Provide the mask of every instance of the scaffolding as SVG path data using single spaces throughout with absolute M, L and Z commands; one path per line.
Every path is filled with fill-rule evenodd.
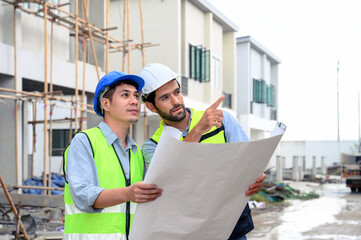
M 44 189 L 44 195 L 51 195 L 52 185 L 51 181 L 52 173 L 51 167 L 52 151 L 52 127 L 53 122 L 62 121 L 70 121 L 69 139 L 72 135 L 72 122 L 75 126 L 75 131 L 80 124 L 80 130 L 84 130 L 84 113 L 96 114 L 92 109 L 93 106 L 85 103 L 85 79 L 87 43 L 90 42 L 94 63 L 98 81 L 100 80 L 99 69 L 94 44 L 96 42 L 105 45 L 105 72 L 108 73 L 109 67 L 109 53 L 122 52 L 122 71 L 125 71 L 125 62 L 127 62 L 127 71 L 131 73 L 130 58 L 130 50 L 140 50 L 142 57 L 142 65 L 144 68 L 145 62 L 145 48 L 159 45 L 148 42 L 144 42 L 142 8 L 142 0 L 139 0 L 140 21 L 141 35 L 141 43 L 136 44 L 130 39 L 129 12 L 130 0 L 124 0 L 123 40 L 121 40 L 109 34 L 110 31 L 118 28 L 109 26 L 109 10 L 110 0 L 105 0 L 106 10 L 106 29 L 101 29 L 90 23 L 89 18 L 89 0 L 74 0 L 75 4 L 75 14 L 63 9 L 64 6 L 70 5 L 70 3 L 54 4 L 53 2 L 42 0 L 0 0 L 13 7 L 14 11 L 14 16 L 13 20 L 14 26 L 14 89 L 4 88 L 0 88 L 0 92 L 12 93 L 14 95 L 0 95 L 0 103 L 7 103 L 1 100 L 2 99 L 10 99 L 15 101 L 15 154 L 16 184 L 15 189 L 29 188 Z M 16 24 L 16 11 L 20 11 L 44 19 L 44 92 L 17 91 L 17 47 Z M 35 128 L 36 124 L 44 124 L 43 179 L 43 187 L 22 186 L 18 182 L 18 120 L 19 122 L 17 108 L 20 102 L 32 102 L 33 121 L 27 121 L 33 126 L 32 165 L 32 176 L 33 170 L 35 146 Z M 52 71 L 53 69 L 53 25 L 56 24 L 67 29 L 75 35 L 75 97 L 70 100 L 64 97 L 61 91 L 53 91 Z M 79 36 L 83 39 L 83 60 L 82 92 L 79 98 L 78 86 Z M 62 119 L 52 119 L 54 106 L 70 109 L 71 117 L 74 112 L 74 117 Z M 36 121 L 36 103 L 40 103 L 44 104 L 44 120 Z M 50 38 L 50 59 L 48 59 L 48 24 L 51 23 Z M 144 106 L 144 139 L 147 138 L 146 124 L 147 120 L 146 109 Z M 26 3 L 36 4 L 37 10 L 30 9 L 24 6 Z M 49 161 L 49 176 L 47 182 L 47 158 Z M 59 104 L 61 102 L 70 103 L 71 107 Z M 79 3 L 82 8 L 79 15 Z M 48 74 L 50 81 L 48 90 Z M 78 119 L 78 111 L 80 111 L 80 119 Z M 47 134 L 49 129 L 49 137 Z M 48 68 L 48 61 L 50 65 Z

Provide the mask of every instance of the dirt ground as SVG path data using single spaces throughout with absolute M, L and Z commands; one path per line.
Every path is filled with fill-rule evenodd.
M 307 239 L 308 240 L 325 239 L 329 240 L 340 239 L 361 240 L 361 193 L 351 193 L 350 189 L 346 188 L 345 183 L 321 184 L 302 182 L 288 182 L 291 187 L 304 191 L 309 192 L 313 191 L 319 194 L 321 198 L 303 201 L 299 200 L 287 200 L 284 205 L 274 206 L 268 209 L 253 209 L 252 212 L 255 228 L 252 232 L 247 235 L 249 240 L 256 240 L 260 239 L 265 240 Z

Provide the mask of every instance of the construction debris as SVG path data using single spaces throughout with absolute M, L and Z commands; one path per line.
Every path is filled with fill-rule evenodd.
M 22 192 L 26 194 L 43 194 L 44 189 L 40 188 L 28 188 L 25 186 L 35 186 L 42 187 L 44 186 L 42 177 L 31 177 L 24 181 L 23 186 L 20 187 L 23 188 Z M 64 177 L 63 177 L 58 174 L 53 173 L 52 175 L 51 173 L 51 185 L 52 189 L 50 189 L 51 191 L 51 195 L 60 195 L 64 194 L 64 193 L 63 189 L 65 185 L 65 181 Z M 48 174 L 47 178 L 48 186 L 49 184 L 49 176 Z
M 277 183 L 265 182 L 260 192 L 252 196 L 251 196 L 250 200 L 251 204 L 250 205 L 257 208 L 257 206 L 263 206 L 259 204 L 261 202 L 265 203 L 265 207 L 269 206 L 272 203 L 278 203 L 288 199 L 298 199 L 305 200 L 310 199 L 317 198 L 320 196 L 319 195 L 313 192 L 309 193 L 302 193 L 298 190 L 290 187 L 289 185 L 281 183 Z M 257 202 L 257 203 L 254 203 L 254 201 Z

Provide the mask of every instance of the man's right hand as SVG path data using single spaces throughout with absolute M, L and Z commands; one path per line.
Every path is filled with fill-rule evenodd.
M 209 107 L 206 110 L 201 119 L 197 125 L 197 126 L 203 133 L 207 132 L 214 126 L 218 127 L 217 128 L 221 127 L 223 118 L 223 114 L 222 110 L 217 109 L 220 104 L 224 100 L 225 96 L 221 96 L 220 98 Z
M 184 139 L 184 141 L 191 142 L 198 142 L 203 134 L 207 132 L 214 126 L 218 128 L 220 128 L 222 124 L 223 116 L 223 111 L 218 109 L 217 109 L 220 104 L 224 99 L 226 97 L 222 96 L 220 98 L 209 107 L 206 110 L 203 115 L 201 119 L 194 128 Z
M 128 187 L 128 192 L 127 190 L 129 202 L 130 201 L 137 203 L 143 203 L 147 202 L 152 201 L 161 196 L 163 191 L 162 189 L 157 187 L 157 185 L 144 183 L 144 181 L 140 182 L 138 182 Z

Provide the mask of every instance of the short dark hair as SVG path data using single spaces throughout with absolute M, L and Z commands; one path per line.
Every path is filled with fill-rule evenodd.
M 112 98 L 114 94 L 116 87 L 123 84 L 128 84 L 134 86 L 137 90 L 138 88 L 138 84 L 135 82 L 131 80 L 121 80 L 123 81 L 119 81 L 114 84 L 110 86 L 109 90 L 104 94 L 103 98 L 106 98 L 110 100 L 110 102 L 112 102 Z
M 143 95 L 142 98 L 143 102 L 147 102 L 152 103 L 154 107 L 156 107 L 155 102 L 155 96 L 156 96 L 155 94 L 156 90 L 154 90 L 154 91 L 146 95 Z M 181 87 L 179 83 L 176 79 L 171 79 L 174 80 L 177 82 L 179 88 L 180 87 Z

